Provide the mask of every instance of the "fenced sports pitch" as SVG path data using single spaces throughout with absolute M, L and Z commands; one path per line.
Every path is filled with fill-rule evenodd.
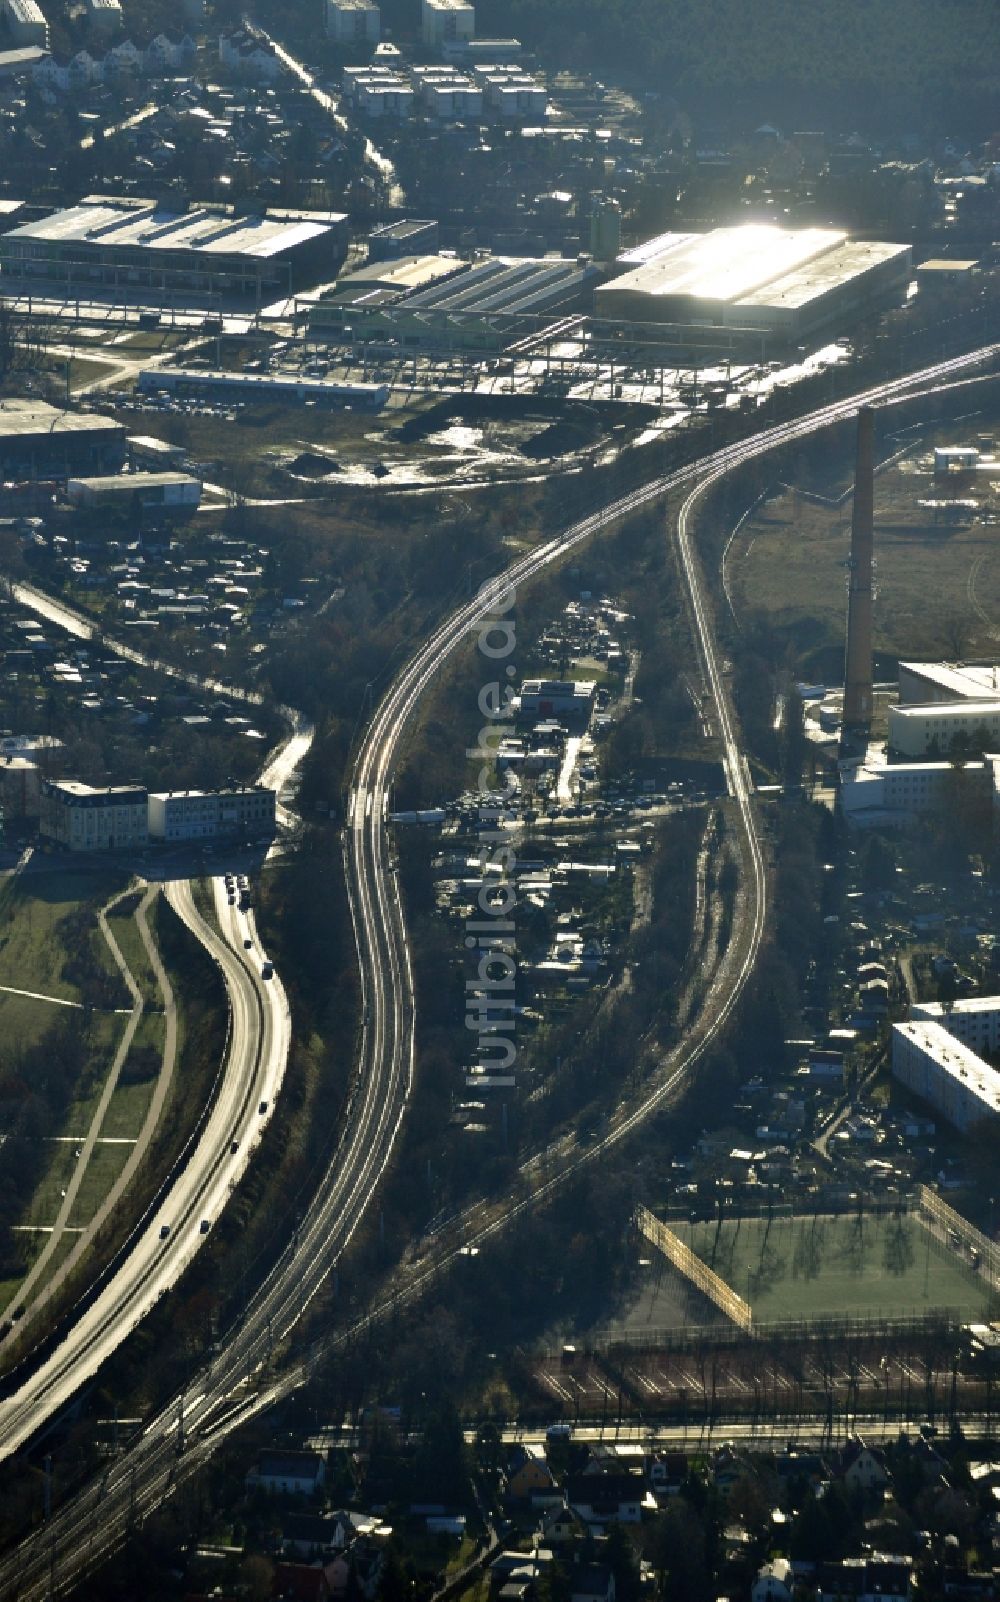
M 964 1253 L 941 1241 L 916 1213 L 893 1216 L 853 1213 L 731 1220 L 675 1225 L 679 1238 L 751 1306 L 754 1324 L 773 1320 L 875 1315 L 889 1319 L 943 1310 L 971 1321 L 986 1314 L 990 1296 L 988 1283 L 973 1269 Z

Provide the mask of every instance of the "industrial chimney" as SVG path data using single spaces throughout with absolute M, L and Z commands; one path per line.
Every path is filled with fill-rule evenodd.
M 858 409 L 856 466 L 852 524 L 843 718 L 842 727 L 845 735 L 867 733 L 871 723 L 873 707 L 873 615 L 874 411 L 868 406 Z

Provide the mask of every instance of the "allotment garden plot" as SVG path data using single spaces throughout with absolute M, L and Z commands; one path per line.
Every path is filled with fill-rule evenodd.
M 989 1293 L 985 1282 L 956 1253 L 936 1238 L 916 1215 L 888 1216 L 849 1214 L 731 1220 L 682 1226 L 678 1231 L 684 1242 L 751 1306 L 755 1324 L 774 1320 L 881 1316 L 888 1319 L 918 1315 L 942 1308 L 971 1319 L 985 1313 Z

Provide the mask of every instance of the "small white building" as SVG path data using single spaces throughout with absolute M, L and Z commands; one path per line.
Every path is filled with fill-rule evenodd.
M 379 6 L 372 0 L 326 0 L 325 11 L 325 32 L 338 45 L 377 45 L 380 38 L 381 16 Z
M 517 701 L 517 709 L 522 717 L 550 717 L 564 715 L 588 718 L 596 693 L 596 681 L 564 681 L 535 679 L 523 681 Z
M 421 0 L 421 25 L 422 39 L 425 46 L 440 49 L 447 42 L 473 39 L 475 32 L 475 7 L 466 0 Z

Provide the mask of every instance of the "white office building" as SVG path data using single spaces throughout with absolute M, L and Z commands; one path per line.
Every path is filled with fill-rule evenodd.
M 148 837 L 147 790 L 138 786 L 120 786 L 96 788 L 76 780 L 45 780 L 41 787 L 39 832 L 43 838 L 72 851 L 89 851 L 126 849 L 146 845 Z
M 934 1107 L 961 1133 L 986 1119 L 994 1119 L 1000 1112 L 1000 1073 L 935 1020 L 915 1019 L 892 1027 L 892 1076 L 913 1093 Z
M 888 713 L 888 743 L 891 749 L 905 756 L 920 757 L 932 752 L 945 756 L 956 739 L 977 740 L 981 748 L 1000 749 L 1000 698 L 993 700 L 962 700 L 947 702 L 935 702 L 890 706 Z
M 325 32 L 335 43 L 344 46 L 378 45 L 380 37 L 381 16 L 379 6 L 372 0 L 326 0 L 325 17 Z
M 421 0 L 422 39 L 425 46 L 440 49 L 447 43 L 472 39 L 475 34 L 475 8 L 465 0 Z
M 148 825 L 150 839 L 166 843 L 216 838 L 269 838 L 274 835 L 276 797 L 274 791 L 260 786 L 235 786 L 216 791 L 153 792 L 148 797 Z

